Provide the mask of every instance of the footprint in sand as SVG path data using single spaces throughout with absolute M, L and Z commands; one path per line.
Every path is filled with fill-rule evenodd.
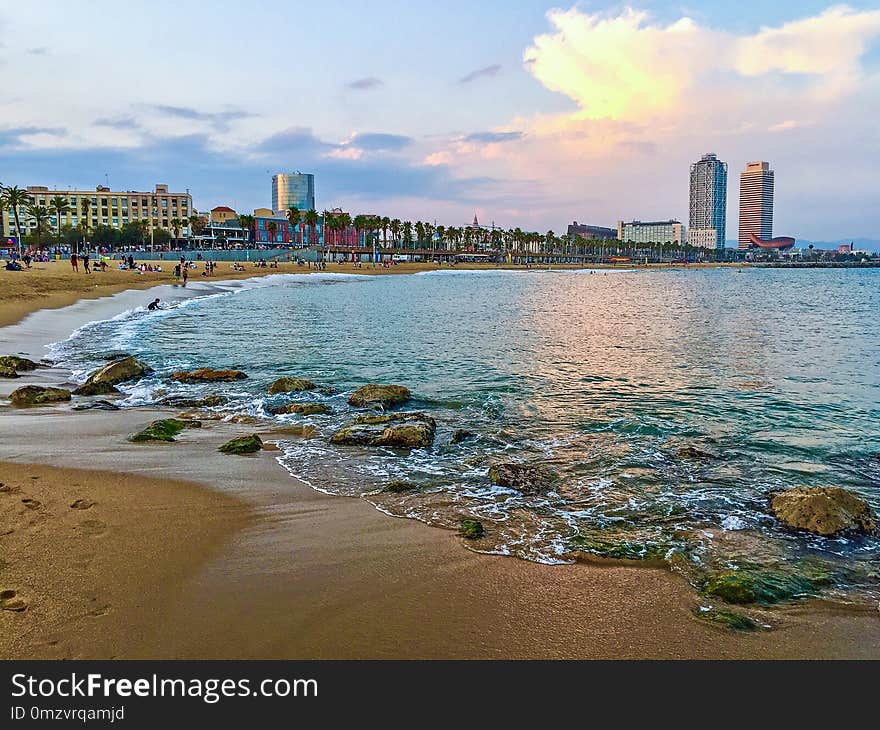
M 73 509 L 81 510 L 85 510 L 90 508 L 96 504 L 88 499 L 79 499 L 75 501 L 69 506 Z
M 101 617 L 106 615 L 110 613 L 111 608 L 108 604 L 96 607 L 88 612 L 88 616 L 93 617 Z
M 13 493 L 17 493 L 21 490 L 17 487 L 3 483 L 0 483 L 0 493 L 7 493 L 11 494 Z
M 27 600 L 22 597 L 14 590 L 4 590 L 0 592 L 0 609 L 9 611 L 18 612 L 26 610 L 28 606 Z
M 34 510 L 38 510 L 42 508 L 42 503 L 35 499 L 29 498 L 23 498 L 21 501 L 23 505 L 29 509 Z
M 107 525 L 99 520 L 86 520 L 80 523 L 79 528 L 83 533 L 91 537 L 97 537 L 105 533 L 107 529 Z

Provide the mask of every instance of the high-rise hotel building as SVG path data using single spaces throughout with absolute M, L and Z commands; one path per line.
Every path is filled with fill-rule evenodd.
M 688 231 L 688 243 L 697 247 L 724 250 L 726 243 L 727 173 L 728 169 L 727 164 L 719 160 L 714 153 L 707 153 L 697 162 L 692 164 L 690 170 L 690 197 Z
M 768 162 L 749 162 L 740 177 L 740 198 L 738 248 L 742 250 L 750 248 L 749 234 L 753 234 L 759 238 L 766 240 L 772 239 L 774 194 L 774 173 Z
M 189 235 L 189 218 L 193 213 L 192 198 L 189 192 L 183 193 L 169 192 L 167 185 L 157 184 L 152 192 L 112 191 L 108 187 L 99 186 L 94 190 L 52 190 L 44 186 L 27 186 L 27 192 L 32 205 L 47 207 L 49 214 L 49 223 L 54 231 L 58 227 L 57 212 L 51 201 L 58 196 L 67 202 L 67 210 L 61 214 L 60 226 L 78 227 L 85 220 L 91 231 L 100 225 L 117 229 L 134 221 L 146 220 L 155 228 L 162 228 L 175 235 L 173 221 L 180 220 L 179 234 L 185 237 Z M 3 217 L 4 237 L 16 236 L 13 211 L 6 211 Z M 35 223 L 23 208 L 18 213 L 24 236 L 34 231 Z
M 295 172 L 297 173 L 279 173 L 272 176 L 272 210 L 277 211 L 285 211 L 292 206 L 301 211 L 315 210 L 315 180 L 313 174 Z

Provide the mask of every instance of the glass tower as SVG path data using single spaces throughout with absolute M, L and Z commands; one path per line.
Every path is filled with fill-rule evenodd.
M 294 206 L 301 211 L 315 209 L 315 183 L 313 174 L 296 172 L 294 173 L 280 173 L 272 176 L 272 208 L 276 211 L 282 211 Z
M 726 243 L 727 173 L 728 167 L 726 163 L 719 160 L 714 153 L 703 154 L 699 161 L 690 166 L 689 242 L 694 245 L 724 250 Z
M 740 176 L 740 199 L 738 244 L 740 249 L 747 249 L 752 245 L 748 234 L 753 234 L 759 238 L 766 240 L 772 239 L 775 175 L 768 162 L 760 161 L 758 162 L 749 162 Z

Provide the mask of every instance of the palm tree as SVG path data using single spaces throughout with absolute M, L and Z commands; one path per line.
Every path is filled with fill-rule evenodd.
M 276 221 L 270 221 L 267 225 L 267 229 L 269 233 L 270 241 L 275 243 L 275 238 L 277 231 L 278 227 Z
M 27 209 L 27 212 L 34 221 L 36 232 L 36 242 L 38 250 L 41 246 L 41 239 L 43 227 L 50 217 L 50 211 L 46 206 L 30 204 Z
M 395 218 L 391 220 L 389 225 L 392 236 L 392 240 L 394 244 L 398 244 L 402 224 L 400 220 Z
M 0 208 L 4 208 L 12 211 L 15 225 L 18 243 L 19 253 L 21 253 L 23 245 L 22 241 L 20 219 L 20 208 L 28 206 L 30 198 L 27 191 L 16 186 L 4 187 L 0 196 L 1 203 Z
M 247 242 L 251 239 L 255 218 L 253 215 L 246 214 L 238 215 L 239 226 L 244 230 L 245 245 L 247 248 Z
M 65 197 L 56 195 L 51 199 L 50 206 L 55 211 L 56 219 L 56 228 L 57 234 L 60 238 L 61 228 L 61 217 L 69 211 L 70 207 L 68 201 Z
M 316 237 L 315 236 L 319 216 L 316 210 L 310 209 L 304 213 L 304 221 L 308 229 L 309 239 L 306 245 L 311 245 Z
M 404 245 L 412 243 L 413 224 L 409 221 L 405 221 L 402 226 L 403 238 Z
M 175 244 L 180 238 L 180 233 L 184 223 L 184 221 L 177 217 L 173 217 L 169 222 L 169 224 L 174 234 Z
M 387 216 L 381 217 L 381 227 L 383 243 L 383 247 L 387 248 L 387 234 L 389 226 L 391 222 L 390 218 Z
M 294 234 L 295 234 L 296 227 L 300 224 L 302 217 L 301 213 L 296 206 L 290 206 L 286 212 L 286 216 L 290 225 L 293 230 Z

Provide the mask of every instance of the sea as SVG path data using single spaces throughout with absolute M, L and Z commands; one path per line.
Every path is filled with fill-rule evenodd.
M 464 543 L 471 549 L 553 565 L 582 560 L 629 560 L 670 567 L 700 589 L 713 575 L 736 570 L 810 577 L 816 593 L 835 601 L 860 603 L 880 597 L 880 540 L 870 536 L 821 537 L 787 530 L 769 513 L 769 498 L 776 491 L 797 486 L 839 486 L 855 491 L 880 512 L 880 270 L 691 269 L 687 270 L 472 271 L 442 270 L 401 277 L 330 273 L 278 275 L 187 299 L 154 313 L 140 308 L 85 326 L 51 348 L 52 357 L 82 380 L 113 352 L 128 352 L 146 361 L 156 372 L 123 389 L 122 407 L 150 407 L 169 397 L 221 393 L 229 400 L 215 409 L 223 418 L 251 415 L 266 427 L 278 425 L 278 466 L 322 493 L 360 497 L 387 514 L 454 530 L 466 518 L 482 522 L 485 537 Z M 424 411 L 438 422 L 433 447 L 410 450 L 330 445 L 329 436 L 359 412 L 346 402 L 353 390 L 366 382 L 400 384 L 412 390 L 413 401 L 397 409 Z M 506 462 L 538 465 L 556 476 L 551 491 L 531 495 L 491 483 L 488 468 Z M 186 386 L 166 379 L 172 371 L 202 367 L 243 369 L 250 377 L 231 383 Z M 322 401 L 333 410 L 329 415 L 269 415 L 266 407 L 295 400 Z M 268 396 L 267 386 L 281 376 L 305 377 L 321 386 L 317 391 Z M 382 491 L 398 479 L 415 486 L 400 493 Z M 460 443 L 451 438 L 458 429 L 472 433 Z M 688 448 L 699 450 L 697 458 L 681 455 Z

